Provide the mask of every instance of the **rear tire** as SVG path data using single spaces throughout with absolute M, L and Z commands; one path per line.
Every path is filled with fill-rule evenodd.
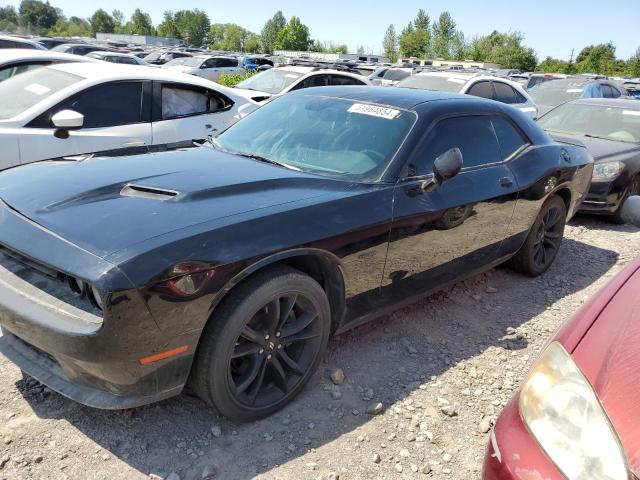
M 277 266 L 253 276 L 234 290 L 214 314 L 203 331 L 190 381 L 198 396 L 230 420 L 238 422 L 253 421 L 270 415 L 285 406 L 301 391 L 316 370 L 326 349 L 331 326 L 330 306 L 324 290 L 315 280 L 299 271 L 286 266 Z
M 554 195 L 547 200 L 530 230 L 523 246 L 508 262 L 509 267 L 518 272 L 528 276 L 535 277 L 545 272 L 553 263 L 560 247 L 562 240 L 566 221 L 567 209 L 563 199 Z

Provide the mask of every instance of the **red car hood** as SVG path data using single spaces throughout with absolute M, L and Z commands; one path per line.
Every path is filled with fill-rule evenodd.
M 573 357 L 593 386 L 616 430 L 624 447 L 631 468 L 637 476 L 640 471 L 640 409 L 638 403 L 640 396 L 640 297 L 640 271 L 636 270 L 605 307 L 572 353 Z

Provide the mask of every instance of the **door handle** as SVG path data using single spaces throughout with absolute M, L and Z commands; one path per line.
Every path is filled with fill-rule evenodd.
M 500 181 L 500 185 L 504 187 L 509 187 L 513 185 L 513 179 L 509 177 L 502 177 Z

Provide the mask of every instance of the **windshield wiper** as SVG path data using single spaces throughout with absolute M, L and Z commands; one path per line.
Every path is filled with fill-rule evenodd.
M 279 166 L 296 171 L 302 171 L 300 168 L 281 162 L 276 161 L 259 155 L 241 152 L 237 152 L 229 151 L 229 153 L 241 156 L 247 158 Z

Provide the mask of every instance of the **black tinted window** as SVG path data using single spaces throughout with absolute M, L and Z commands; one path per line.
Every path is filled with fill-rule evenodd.
M 237 67 L 238 65 L 238 61 L 234 59 L 220 58 L 217 61 L 217 67 L 223 68 L 232 67 Z
M 487 81 L 481 81 L 483 82 L 478 82 L 473 85 L 467 92 L 467 94 L 475 96 L 489 99 L 493 99 L 493 91 L 491 86 L 491 82 Z
M 496 116 L 492 118 L 492 120 L 496 135 L 498 139 L 501 153 L 501 159 L 505 159 L 509 157 L 520 148 L 527 143 L 526 141 L 520 133 L 509 121 L 502 117 Z
M 612 86 L 602 84 L 601 87 L 604 99 L 605 98 L 613 98 L 613 91 L 611 87 Z
M 518 103 L 516 93 L 514 89 L 510 86 L 504 83 L 500 82 L 494 82 L 494 87 L 496 95 L 495 100 L 499 101 L 503 103 L 510 104 Z
M 123 64 L 128 64 L 137 65 L 137 63 L 134 59 L 127 57 L 118 57 L 118 63 Z
M 120 82 L 101 85 L 88 89 L 71 99 L 56 107 L 52 114 L 65 109 L 74 110 L 84 115 L 84 128 L 106 127 L 138 123 L 141 121 L 142 83 L 138 82 Z
M 619 98 L 622 94 L 618 88 L 612 86 L 611 88 L 612 90 L 612 98 Z
M 11 41 L 5 40 L 0 40 L 0 48 L 16 48 L 15 43 Z
M 307 78 L 297 85 L 295 89 L 311 88 L 312 87 L 329 86 L 329 75 L 314 75 Z
M 331 84 L 335 86 L 356 85 L 364 85 L 364 82 L 354 78 L 340 75 L 331 75 Z
M 433 163 L 436 158 L 451 149 L 456 147 L 461 150 L 463 157 L 463 167 L 466 168 L 500 161 L 501 157 L 497 139 L 489 116 L 464 116 L 445 119 L 438 122 L 427 135 L 419 154 L 422 163 L 417 165 L 419 175 L 432 173 Z

